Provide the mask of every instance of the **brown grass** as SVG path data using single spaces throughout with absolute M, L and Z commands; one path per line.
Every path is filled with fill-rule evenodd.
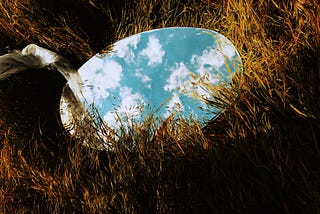
M 49 212 L 54 213 L 68 212 L 91 213 L 103 212 L 120 213 L 311 213 L 320 213 L 319 177 L 320 101 L 320 31 L 319 20 L 320 7 L 316 0 L 305 1 L 301 0 L 285 1 L 271 0 L 265 1 L 259 0 L 197 1 L 149 0 L 115 3 L 111 1 L 77 1 L 77 7 L 58 1 L 59 10 L 36 0 L 16 1 L 4 1 L 0 3 L 0 31 L 3 38 L 10 38 L 10 45 L 17 46 L 33 42 L 55 51 L 69 58 L 76 67 L 85 61 L 97 51 L 117 40 L 139 32 L 155 28 L 173 26 L 188 26 L 208 28 L 222 33 L 236 45 L 244 64 L 244 72 L 235 76 L 229 89 L 212 89 L 212 105 L 225 109 L 202 130 L 196 123 L 167 120 L 159 130 L 155 129 L 152 121 L 121 135 L 118 141 L 111 142 L 115 149 L 109 152 L 93 150 L 81 145 L 82 139 L 71 139 L 60 129 L 55 130 L 58 134 L 45 135 L 39 132 L 37 122 L 30 133 L 30 126 L 17 127 L 7 120 L 1 120 L 0 181 L 0 210 L 5 213 Z M 78 11 L 91 11 L 92 16 L 103 17 L 107 22 L 94 29 L 86 26 Z M 108 33 L 108 38 L 100 38 L 101 30 Z M 5 106 L 1 106 L 1 111 L 11 112 Z

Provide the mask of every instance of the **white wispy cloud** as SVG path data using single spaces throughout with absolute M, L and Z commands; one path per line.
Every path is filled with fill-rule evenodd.
M 148 60 L 148 65 L 151 66 L 155 65 L 160 64 L 162 63 L 162 59 L 165 53 L 165 52 L 162 48 L 162 46 L 159 40 L 159 39 L 154 36 L 150 36 L 148 42 L 147 47 L 140 52 L 140 55 L 148 57 L 149 61 Z
M 110 111 L 106 113 L 103 118 L 104 122 L 106 122 L 106 123 L 109 127 L 116 128 L 120 125 L 120 122 L 116 120 L 119 118 L 115 118 L 118 116 L 116 114 L 111 111 Z
M 167 117 L 171 114 L 175 112 L 183 111 L 184 110 L 184 106 L 183 106 L 178 94 L 174 92 L 172 97 L 166 106 L 166 111 L 163 115 L 163 117 Z
M 197 94 L 200 98 L 200 100 L 204 99 L 208 99 L 210 98 L 210 94 L 209 91 L 199 85 L 196 87 L 197 93 Z
M 117 128 L 120 124 L 117 117 L 119 116 L 121 120 L 125 120 L 121 122 L 126 122 L 126 119 L 134 119 L 139 117 L 141 112 L 140 108 L 142 104 L 143 106 L 144 100 L 140 93 L 132 93 L 132 89 L 127 87 L 121 87 L 119 91 L 119 95 L 121 102 L 119 107 L 112 111 L 107 112 L 103 118 L 107 123 L 110 127 Z
M 220 51 L 216 49 L 211 48 L 208 50 L 204 50 L 201 55 L 192 55 L 191 60 L 190 58 L 190 63 L 195 65 L 198 67 L 196 71 L 201 78 L 202 78 L 203 82 L 213 84 L 215 84 L 219 82 L 219 78 L 213 74 L 214 70 L 219 70 L 219 68 L 225 64 L 225 57 Z
M 122 75 L 122 66 L 117 62 L 112 60 L 108 60 L 102 63 L 103 60 L 97 58 L 93 58 L 91 62 L 86 66 L 87 69 L 82 70 L 81 75 L 84 85 L 83 89 L 83 93 L 84 97 L 88 103 L 95 103 L 98 107 L 101 101 L 109 96 L 109 90 L 112 90 L 120 86 L 120 83 Z
M 218 46 L 221 50 L 223 55 L 229 58 L 231 58 L 235 56 L 236 54 L 236 50 L 234 46 L 230 40 L 229 40 L 225 37 L 221 35 L 219 35 L 218 37 L 217 35 L 217 40 L 216 40 L 218 44 Z
M 88 76 L 92 75 L 94 73 L 98 70 L 102 69 L 103 67 L 103 59 L 98 57 L 93 57 L 88 61 L 78 70 L 80 74 L 82 79 L 88 79 Z
M 103 80 L 102 80 L 104 88 L 109 89 L 114 89 L 120 86 L 120 83 L 122 75 L 122 67 L 118 62 L 111 60 L 109 60 L 104 63 L 103 72 L 102 74 Z
M 115 45 L 113 50 L 115 51 L 117 56 L 124 59 L 126 63 L 129 63 L 133 61 L 135 57 L 134 51 L 133 50 L 137 49 L 137 46 L 140 41 L 140 35 L 135 35 L 119 41 L 115 44 Z
M 208 50 L 203 50 L 202 55 L 192 55 L 190 62 L 193 64 L 197 64 L 201 67 L 208 67 L 212 66 L 213 67 L 218 68 L 223 65 L 224 65 L 225 61 L 224 55 L 219 51 L 217 49 L 211 48 Z
M 144 101 L 143 97 L 138 93 L 132 93 L 132 89 L 127 87 L 121 87 L 119 93 L 121 100 L 121 105 L 119 111 L 121 112 L 125 112 L 131 114 L 133 114 L 137 112 L 136 110 Z
M 164 86 L 164 90 L 169 91 L 171 92 L 176 90 L 181 91 L 190 85 L 190 72 L 183 62 L 179 62 L 181 63 L 175 65 L 175 67 L 171 69 L 171 73 L 169 77 L 166 82 L 166 85 Z
M 146 83 L 151 81 L 151 78 L 147 75 L 142 73 L 143 69 L 136 69 L 135 72 L 135 76 L 139 78 L 143 83 Z

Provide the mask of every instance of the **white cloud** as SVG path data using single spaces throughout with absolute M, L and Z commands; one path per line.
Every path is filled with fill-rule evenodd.
M 110 127 L 115 128 L 117 128 L 115 127 L 120 125 L 120 123 L 118 123 L 115 113 L 114 113 L 110 111 L 108 112 L 104 115 L 103 119 L 107 124 Z
M 122 66 L 117 62 L 112 60 L 104 62 L 104 66 L 102 75 L 103 79 L 103 87 L 107 89 L 114 89 L 120 86 L 120 82 L 122 75 Z
M 180 62 L 179 64 L 175 64 L 177 65 L 172 69 L 171 70 L 172 72 L 168 79 L 167 79 L 165 87 L 164 85 L 164 90 L 172 92 L 172 91 L 177 90 L 181 91 L 187 87 L 188 88 L 190 84 L 190 77 L 189 73 L 190 73 L 189 69 L 186 67 L 184 63 Z
M 103 68 L 103 62 L 102 58 L 97 57 L 93 57 L 88 61 L 79 69 L 79 73 L 80 73 L 82 79 L 88 79 L 88 76 L 90 76 L 95 72 L 98 70 Z
M 198 55 L 192 55 L 190 62 L 193 64 L 197 64 L 201 67 L 213 67 L 218 68 L 223 65 L 225 64 L 225 60 L 224 56 L 221 52 L 216 49 L 212 48 L 208 49 L 210 50 L 204 50 L 200 56 Z
M 148 65 L 151 66 L 162 63 L 162 59 L 165 53 L 165 52 L 162 48 L 162 46 L 159 40 L 159 39 L 154 36 L 150 36 L 149 39 L 147 46 L 147 47 L 140 52 L 140 55 L 148 57 L 149 60 Z
M 141 108 L 140 110 L 141 105 L 143 105 L 144 101 L 143 97 L 138 93 L 132 93 L 132 89 L 127 87 L 122 87 L 119 92 L 119 96 L 121 101 L 120 106 L 116 109 L 112 111 L 107 112 L 103 118 L 107 123 L 110 127 L 117 128 L 120 124 L 121 123 L 117 119 L 118 115 L 124 124 L 125 123 L 127 118 L 128 119 L 134 119 L 139 117 L 141 112 Z
M 200 97 L 202 99 L 209 99 L 210 97 L 210 93 L 208 92 L 209 91 L 200 86 L 197 86 L 197 93 Z
M 205 83 L 216 84 L 220 81 L 218 77 L 213 75 L 212 72 L 215 70 L 219 70 L 221 66 L 225 65 L 225 57 L 221 52 L 216 49 L 210 48 L 212 49 L 207 50 L 203 50 L 202 55 L 192 55 L 191 60 L 190 58 L 190 63 L 193 64 L 197 65 L 198 69 L 195 71 L 198 73 L 199 77 L 205 77 L 203 80 Z
M 233 45 L 234 44 L 228 43 L 224 43 L 226 44 L 222 44 L 222 50 L 223 54 L 229 58 L 235 57 L 234 56 L 236 53 L 236 51 Z
M 150 82 L 151 80 L 151 78 L 144 74 L 142 74 L 143 69 L 136 69 L 135 72 L 135 76 L 139 78 L 140 78 L 143 83 Z
M 221 35 L 217 37 L 217 41 L 218 45 L 222 52 L 224 56 L 229 57 L 227 58 L 232 58 L 236 54 L 236 50 L 233 44 L 225 37 Z
M 143 103 L 143 99 L 141 95 L 138 93 L 132 93 L 132 89 L 127 87 L 121 87 L 119 93 L 121 100 L 120 112 L 125 112 L 130 114 L 132 113 L 136 113 L 136 109 Z
M 125 58 L 123 59 L 128 63 L 132 62 L 134 59 L 135 55 L 133 50 L 137 48 L 137 46 L 140 41 L 140 35 L 135 35 L 122 40 L 121 40 L 116 43 L 114 47 L 114 51 L 116 51 L 117 56 L 121 58 Z
M 169 102 L 168 103 L 166 107 L 167 110 L 166 111 L 163 116 L 166 118 L 167 117 L 171 114 L 175 112 L 183 111 L 184 109 L 184 108 L 178 94 L 177 93 L 173 93 L 173 95 Z
M 103 63 L 101 67 L 101 61 L 97 60 L 93 58 L 97 64 L 92 63 L 93 67 L 90 68 L 91 64 L 88 65 L 88 69 L 81 73 L 81 78 L 82 76 L 84 86 L 83 90 L 83 94 L 88 103 L 95 103 L 98 107 L 101 100 L 107 98 L 109 94 L 108 90 L 112 90 L 120 86 L 120 82 L 122 75 L 122 66 L 115 61 L 109 60 Z

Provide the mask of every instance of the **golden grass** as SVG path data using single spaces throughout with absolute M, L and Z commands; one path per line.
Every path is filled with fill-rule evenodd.
M 149 0 L 115 3 L 111 1 L 76 1 L 81 8 L 90 11 L 99 11 L 108 23 L 104 32 L 109 32 L 108 39 L 97 39 L 100 29 L 89 33 L 81 21 L 77 21 L 74 7 L 67 6 L 60 13 L 34 0 L 18 1 L 4 1 L 0 3 L 0 32 L 18 44 L 35 42 L 70 58 L 75 66 L 80 65 L 96 52 L 114 41 L 139 32 L 161 27 L 178 26 L 202 27 L 218 31 L 230 39 L 238 49 L 244 64 L 244 72 L 234 77 L 230 88 L 212 89 L 212 105 L 221 107 L 224 111 L 211 121 L 202 129 L 195 123 L 169 119 L 157 130 L 151 121 L 120 135 L 119 140 L 112 142 L 114 151 L 98 151 L 82 146 L 80 140 L 71 139 L 60 130 L 58 137 L 42 135 L 38 132 L 22 135 L 17 129 L 28 131 L 25 127 L 15 127 L 3 119 L 1 124 L 0 177 L 0 210 L 5 213 L 16 212 L 73 212 L 94 213 L 98 212 L 141 213 L 278 213 L 320 213 L 319 174 L 320 152 L 319 148 L 320 108 L 320 62 L 320 7 L 316 0 L 303 1 L 257 0 L 199 1 Z

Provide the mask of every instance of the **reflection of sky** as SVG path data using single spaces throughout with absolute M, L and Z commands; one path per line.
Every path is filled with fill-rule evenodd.
M 159 110 L 159 114 L 165 117 L 174 110 L 182 110 L 187 115 L 194 113 L 200 118 L 204 116 L 206 120 L 214 116 L 205 114 L 207 113 L 198 107 L 206 107 L 201 101 L 194 99 L 193 95 L 197 93 L 199 97 L 209 97 L 208 91 L 199 86 L 194 86 L 190 83 L 196 81 L 190 77 L 192 72 L 198 78 L 206 76 L 202 79 L 207 83 L 216 84 L 222 79 L 217 76 L 224 78 L 222 81 L 228 81 L 231 70 L 226 67 L 226 63 L 232 63 L 240 58 L 231 42 L 224 37 L 212 31 L 206 31 L 209 33 L 204 33 L 202 29 L 186 28 L 167 28 L 169 29 L 156 30 L 147 32 L 129 37 L 116 43 L 112 53 L 103 58 L 95 57 L 89 60 L 79 71 L 83 80 L 84 88 L 84 96 L 89 104 L 94 103 L 109 125 L 116 124 L 115 120 L 111 112 L 117 111 L 118 115 L 125 114 L 133 118 L 137 118 L 139 114 L 137 107 L 143 103 L 148 104 L 155 109 L 166 101 L 168 102 Z

